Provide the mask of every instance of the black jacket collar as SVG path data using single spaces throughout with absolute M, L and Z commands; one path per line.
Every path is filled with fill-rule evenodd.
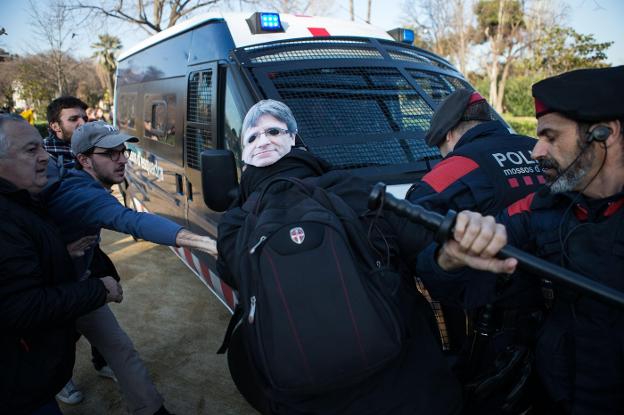
M 494 134 L 499 135 L 510 135 L 509 130 L 499 121 L 488 121 L 490 122 L 481 123 L 470 129 L 464 134 L 456 144 L 455 148 L 458 148 L 462 146 L 472 142 L 480 138 Z

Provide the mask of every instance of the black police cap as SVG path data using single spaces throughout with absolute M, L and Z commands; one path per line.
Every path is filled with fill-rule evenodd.
M 624 65 L 616 67 L 574 70 L 563 74 L 545 79 L 533 85 L 532 92 L 535 102 L 536 118 L 551 112 L 557 112 L 572 120 L 592 122 L 620 119 L 624 117 Z
M 434 114 L 431 121 L 430 127 L 425 137 L 426 143 L 432 147 L 438 146 L 444 141 L 446 134 L 456 126 L 460 121 L 481 120 L 482 117 L 474 117 L 467 119 L 463 116 L 468 106 L 478 102 L 483 102 L 486 100 L 478 93 L 468 89 L 457 89 L 442 102 Z M 489 115 L 488 118 L 482 120 L 490 120 Z

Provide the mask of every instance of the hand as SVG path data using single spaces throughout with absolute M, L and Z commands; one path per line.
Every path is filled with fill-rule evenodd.
M 120 283 L 116 281 L 113 277 L 109 276 L 100 278 L 100 280 L 104 285 L 107 291 L 107 295 L 106 302 L 115 302 L 120 303 L 123 299 L 123 290 Z
M 217 256 L 218 251 L 217 250 L 216 241 L 213 239 L 209 237 L 201 237 L 201 239 L 194 248 L 201 251 L 214 256 Z
M 68 244 L 67 246 L 67 250 L 69 254 L 72 258 L 78 258 L 84 256 L 85 250 L 94 244 L 98 238 L 97 235 L 92 235 L 90 236 L 86 236 Z
M 495 273 L 514 273 L 518 261 L 513 258 L 501 260 L 494 257 L 507 243 L 507 234 L 504 226 L 496 223 L 493 217 L 489 216 L 485 217 L 476 212 L 462 211 L 457 217 L 454 229 L 453 238 L 445 243 L 441 248 L 438 254 L 437 260 L 440 267 L 447 271 L 453 270 L 465 266 Z
M 217 252 L 216 241 L 208 236 L 202 236 L 194 233 L 185 229 L 181 229 L 178 233 L 176 237 L 176 245 L 181 247 L 190 248 L 196 249 L 202 251 L 211 255 L 216 256 Z

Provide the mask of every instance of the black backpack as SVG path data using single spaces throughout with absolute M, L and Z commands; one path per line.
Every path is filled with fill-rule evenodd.
M 270 388 L 281 393 L 319 393 L 358 383 L 385 367 L 397 357 L 402 349 L 405 329 L 397 298 L 400 284 L 400 274 L 389 271 L 376 259 L 357 214 L 338 196 L 308 182 L 290 178 L 277 178 L 270 182 L 257 197 L 251 197 L 242 208 L 249 212 L 237 236 L 236 249 L 240 266 L 235 272 L 239 289 L 239 305 L 230 326 L 240 322 L 246 348 L 255 367 Z

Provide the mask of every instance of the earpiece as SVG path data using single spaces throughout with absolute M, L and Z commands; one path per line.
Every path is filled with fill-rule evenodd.
M 588 144 L 594 141 L 598 142 L 602 142 L 606 141 L 613 131 L 610 127 L 604 126 L 597 126 L 592 130 L 587 133 L 586 138 Z

